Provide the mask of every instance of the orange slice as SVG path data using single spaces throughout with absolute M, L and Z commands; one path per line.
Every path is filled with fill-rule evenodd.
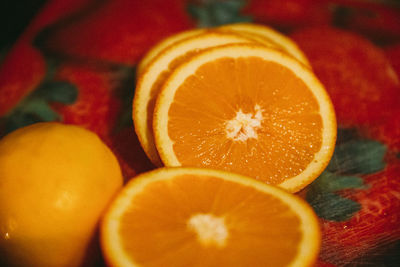
M 226 30 L 236 32 L 252 38 L 262 43 L 267 43 L 272 42 L 283 49 L 286 52 L 307 66 L 311 66 L 306 56 L 297 45 L 297 44 L 288 37 L 272 28 L 265 25 L 256 24 L 248 23 L 236 23 L 234 24 L 229 24 L 218 27 L 217 29 L 222 30 Z
M 231 33 L 220 33 L 213 31 L 208 31 L 202 34 L 187 38 L 175 43 L 157 56 L 154 59 L 143 71 L 137 82 L 133 104 L 133 120 L 138 138 L 145 152 L 152 162 L 157 166 L 163 166 L 154 143 L 154 138 L 152 130 L 152 124 L 154 105 L 156 97 L 163 83 L 171 71 L 183 61 L 192 55 L 206 48 L 233 43 L 247 43 L 254 42 L 252 39 Z
M 141 76 L 140 75 L 146 66 L 158 55 L 165 49 L 177 42 L 187 38 L 192 37 L 205 32 L 205 29 L 192 29 L 190 30 L 184 31 L 170 36 L 162 40 L 151 48 L 144 56 L 138 64 L 136 72 L 137 76 Z
M 101 244 L 107 263 L 111 266 L 152 266 L 156 267 L 183 266 L 303 266 L 312 266 L 318 254 L 320 245 L 320 232 L 317 218 L 308 204 L 298 197 L 272 186 L 267 185 L 243 176 L 217 170 L 182 168 L 163 168 L 144 174 L 130 181 L 111 205 L 101 223 Z
M 336 122 L 333 106 L 324 88 L 310 69 L 286 54 L 263 46 L 248 44 L 234 44 L 208 49 L 196 55 L 181 65 L 169 76 L 158 97 L 154 113 L 153 127 L 157 149 L 165 166 L 182 166 L 203 167 L 226 170 L 249 176 L 269 184 L 277 185 L 292 192 L 298 191 L 314 180 L 326 167 L 332 155 L 336 138 Z

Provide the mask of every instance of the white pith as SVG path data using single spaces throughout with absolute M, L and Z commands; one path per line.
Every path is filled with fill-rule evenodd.
M 217 247 L 221 247 L 225 246 L 228 235 L 229 235 L 228 230 L 225 224 L 224 218 L 215 216 L 211 214 L 194 214 L 188 221 L 188 226 L 189 230 L 194 231 L 196 234 L 198 239 L 203 245 L 207 246 L 212 245 L 216 245 Z
M 255 113 L 244 113 L 241 109 L 237 111 L 236 116 L 232 119 L 226 122 L 225 127 L 226 133 L 228 138 L 236 141 L 240 141 L 244 142 L 250 138 L 258 139 L 257 129 L 261 128 L 261 123 L 263 119 L 262 110 L 259 105 L 255 105 Z

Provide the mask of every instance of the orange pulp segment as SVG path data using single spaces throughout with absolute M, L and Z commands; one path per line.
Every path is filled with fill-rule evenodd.
M 293 192 L 299 191 L 314 180 L 326 167 L 333 153 L 336 137 L 336 121 L 332 104 L 324 88 L 309 68 L 284 53 L 262 46 L 251 44 L 232 44 L 208 49 L 196 55 L 173 71 L 165 83 L 158 97 L 154 113 L 154 122 L 153 127 L 157 148 L 162 160 L 166 166 L 180 166 L 203 167 L 230 171 L 249 176 L 266 183 L 279 186 Z
M 168 76 L 178 65 L 194 54 L 205 48 L 233 43 L 249 43 L 254 42 L 252 39 L 231 33 L 221 33 L 213 31 L 207 31 L 201 34 L 187 38 L 175 43 L 160 53 L 143 71 L 141 76 L 139 76 L 135 91 L 133 103 L 133 120 L 138 138 L 145 152 L 151 161 L 157 166 L 162 166 L 154 141 L 154 137 L 152 127 L 153 114 L 155 101 L 161 87 Z
M 184 168 L 162 168 L 142 175 L 131 180 L 117 197 L 108 210 L 101 224 L 101 244 L 107 262 L 112 266 L 244 266 L 312 266 L 318 254 L 320 243 L 320 232 L 317 218 L 308 204 L 298 197 L 279 189 L 240 175 L 215 170 Z

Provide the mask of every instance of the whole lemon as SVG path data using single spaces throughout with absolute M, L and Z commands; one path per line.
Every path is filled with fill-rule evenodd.
M 0 266 L 47 266 L 68 267 L 88 265 L 96 246 L 97 228 L 100 218 L 107 205 L 122 186 L 123 180 L 120 167 L 114 155 L 106 145 L 93 133 L 80 127 L 55 123 L 38 123 L 14 131 L 0 140 Z

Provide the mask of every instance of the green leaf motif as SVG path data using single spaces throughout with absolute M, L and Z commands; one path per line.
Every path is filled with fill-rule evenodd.
M 13 110 L 13 112 L 7 116 L 6 120 L 5 125 L 6 130 L 4 134 L 6 134 L 17 129 L 34 123 L 41 122 L 55 121 L 59 119 L 58 114 L 51 109 L 47 102 L 42 99 L 31 99 L 28 101 L 24 101 L 24 104 Z
M 383 169 L 385 166 L 384 158 L 387 148 L 382 144 L 376 141 L 368 140 L 356 140 L 348 142 L 336 146 L 334 154 L 327 168 L 328 171 L 337 173 L 348 174 L 367 174 L 376 172 Z
M 349 142 L 353 140 L 361 139 L 360 138 L 357 129 L 353 128 L 338 128 L 337 131 L 337 139 L 336 141 L 337 145 L 338 145 Z
M 114 89 L 117 95 L 122 101 L 122 107 L 119 116 L 119 118 L 115 124 L 113 131 L 116 133 L 125 128 L 133 126 L 132 115 L 132 103 L 135 91 L 132 88 L 132 84 L 136 84 L 136 71 L 133 67 L 123 66 L 114 70 L 118 78 L 118 86 Z
M 343 176 L 325 171 L 309 186 L 307 193 L 306 199 L 320 218 L 333 221 L 344 221 L 349 219 L 357 212 L 361 209 L 361 205 L 354 201 L 343 197 L 335 192 L 346 189 L 365 189 L 369 187 L 364 184 L 362 177 L 352 176 Z
M 362 177 L 352 176 L 343 176 L 328 172 L 329 171 L 324 171 L 310 186 L 319 191 L 335 192 L 340 190 L 349 189 L 364 189 L 368 188 L 364 183 Z
M 78 91 L 74 84 L 64 81 L 50 81 L 43 84 L 35 93 L 36 97 L 41 98 L 39 99 L 44 99 L 50 102 L 57 102 L 65 104 L 70 104 L 74 103 L 77 99 L 78 95 Z
M 22 114 L 29 114 L 34 115 L 41 121 L 45 121 L 45 122 L 57 120 L 59 117 L 57 113 L 51 109 L 47 102 L 43 99 L 35 98 L 37 99 L 33 99 L 25 104 L 21 109 Z
M 307 195 L 306 199 L 320 218 L 332 221 L 340 222 L 348 220 L 356 213 L 361 209 L 361 205 L 355 201 L 345 198 L 341 197 L 341 196 L 331 192 L 317 193 L 319 192 L 311 192 L 314 190 L 310 190 Z
M 47 53 L 43 46 L 43 42 L 50 31 L 48 27 L 45 27 L 42 32 L 38 34 L 32 44 L 39 49 L 46 60 L 46 74 L 39 86 L 35 88 L 32 92 L 19 102 L 17 106 L 6 115 L 0 118 L 0 127 L 1 129 L 0 136 L 4 135 L 19 128 L 38 122 L 58 121 L 61 119 L 59 114 L 51 107 L 51 103 L 59 103 L 69 105 L 75 103 L 78 97 L 79 92 L 77 87 L 73 84 L 66 81 L 55 81 L 54 78 L 62 59 L 59 57 L 55 56 L 51 53 Z
M 10 116 L 6 118 L 1 118 L 1 124 L 4 124 L 5 130 L 1 132 L 0 133 L 0 137 L 1 137 L 19 128 L 35 123 L 39 122 L 39 120 L 33 116 L 30 115 L 30 114 L 14 113 Z
M 199 4 L 189 4 L 187 8 L 188 13 L 197 20 L 197 27 L 210 27 L 219 26 L 225 24 L 241 22 L 249 22 L 253 19 L 249 16 L 243 15 L 240 13 L 241 9 L 246 5 L 246 1 L 242 0 L 204 0 Z
M 60 120 L 59 114 L 52 109 L 50 105 L 52 103 L 73 104 L 76 100 L 78 96 L 78 89 L 71 83 L 60 81 L 47 81 L 49 82 L 44 82 L 34 91 L 18 104 L 18 106 L 13 109 L 11 113 L 2 118 L 2 122 L 5 126 L 5 132 L 1 134 L 6 134 L 17 129 L 34 123 L 41 122 L 57 121 Z
M 385 167 L 384 157 L 387 149 L 384 145 L 376 141 L 361 138 L 354 129 L 338 129 L 338 136 L 337 143 L 334 154 L 327 168 L 308 188 L 306 199 L 313 208 L 319 217 L 324 219 L 338 222 L 348 220 L 361 209 L 361 205 L 353 200 L 346 198 L 340 194 L 340 190 L 353 189 L 363 190 L 368 188 L 369 186 L 365 184 L 362 175 L 374 173 L 383 170 Z

